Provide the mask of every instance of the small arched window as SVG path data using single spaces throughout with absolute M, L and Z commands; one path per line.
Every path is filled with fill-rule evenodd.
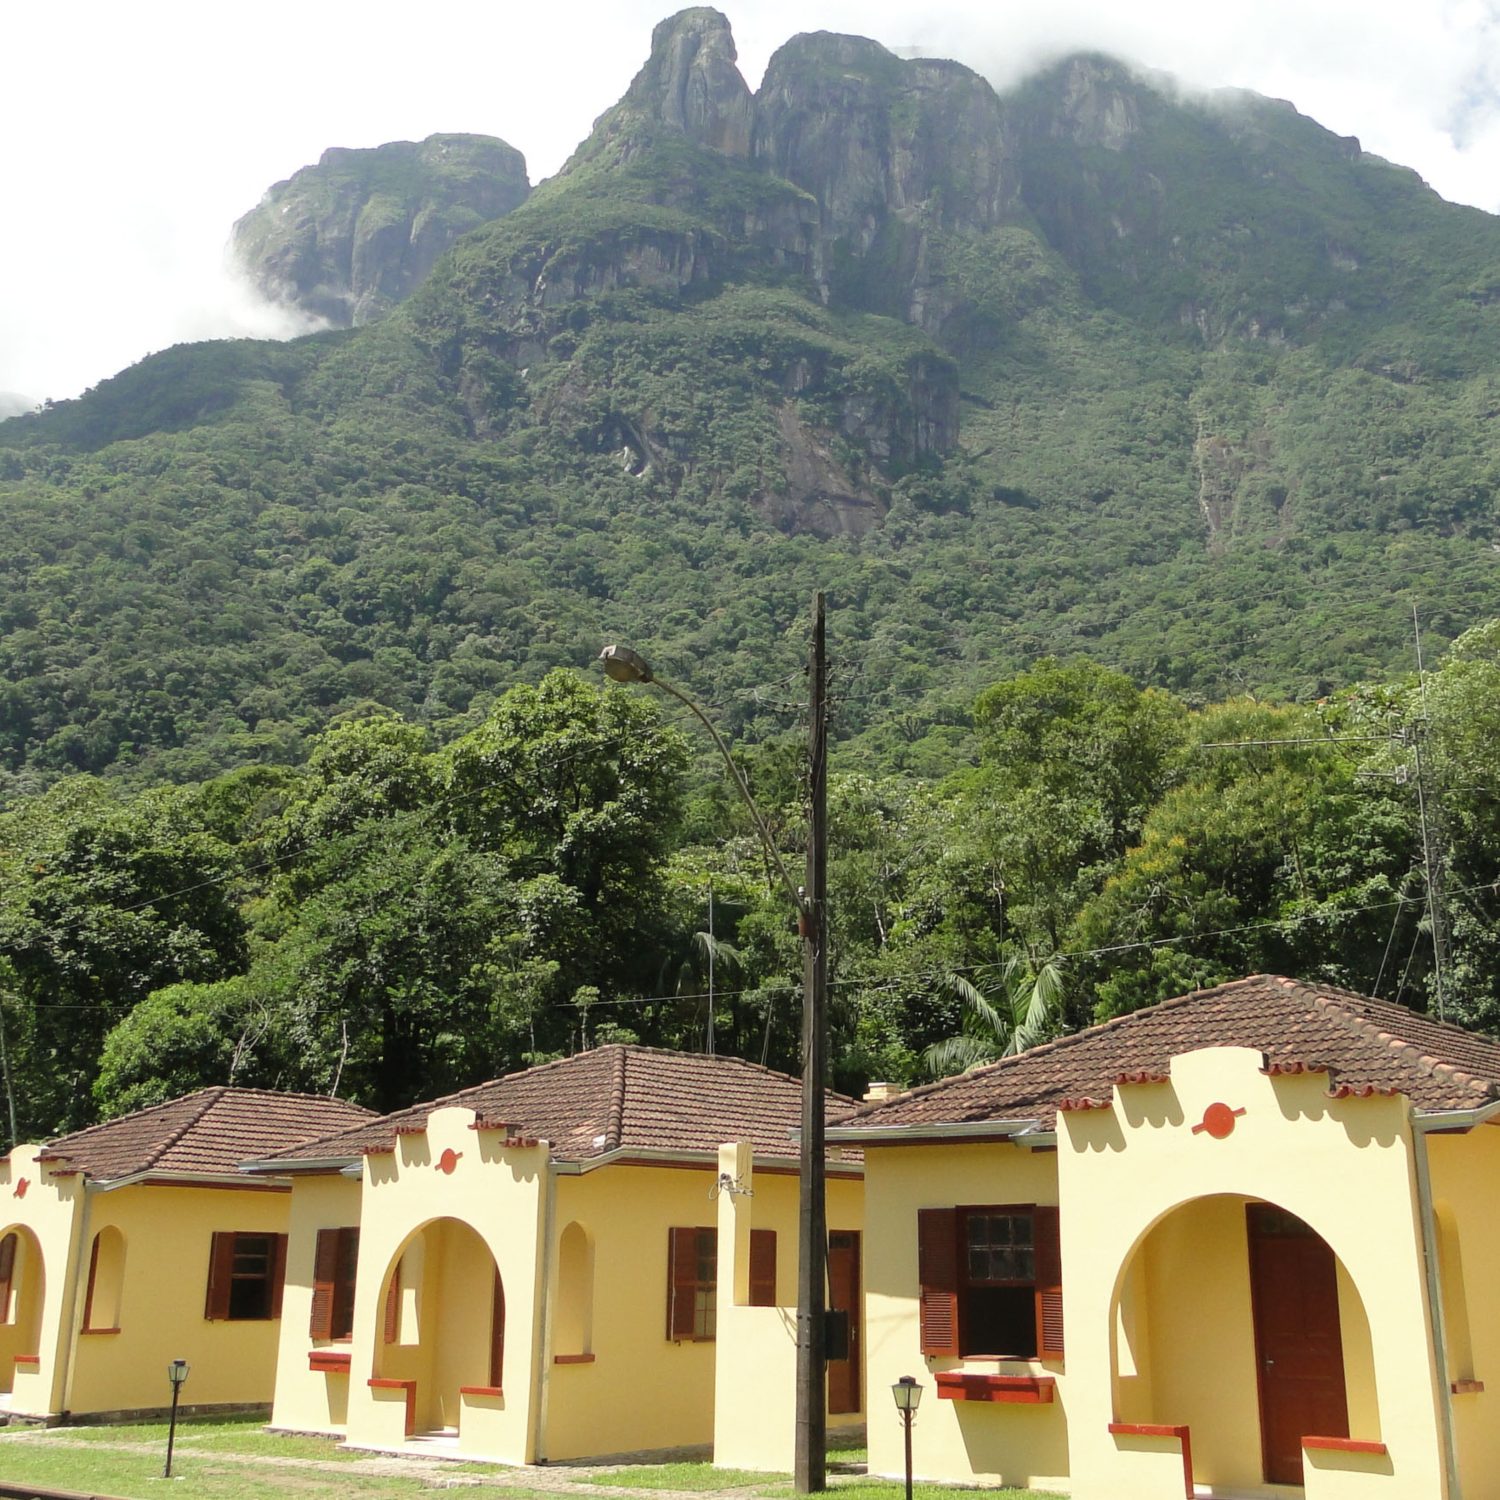
M 575 1221 L 565 1226 L 559 1239 L 557 1299 L 554 1317 L 554 1356 L 565 1359 L 592 1354 L 593 1242 L 584 1227 Z
M 94 1237 L 91 1255 L 84 1315 L 84 1332 L 114 1332 L 119 1330 L 126 1242 L 119 1228 L 109 1226 L 100 1230 Z

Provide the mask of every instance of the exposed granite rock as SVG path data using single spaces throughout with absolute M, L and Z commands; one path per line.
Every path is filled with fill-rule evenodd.
M 523 155 L 496 138 L 467 135 L 433 135 L 421 143 L 395 142 L 367 150 L 330 148 L 317 163 L 272 188 L 258 206 L 234 225 L 233 252 L 268 297 L 342 327 L 373 322 L 407 297 L 426 276 L 439 256 L 462 234 L 517 207 L 530 192 Z
M 816 32 L 793 38 L 773 55 L 755 102 L 754 159 L 818 197 L 829 232 L 859 253 L 868 248 L 884 217 L 928 211 L 935 221 L 951 226 L 988 227 L 1014 205 L 1018 187 L 1014 156 L 1006 138 L 1000 102 L 987 81 L 958 63 L 929 59 L 902 60 L 872 40 Z
M 749 156 L 753 119 L 753 97 L 736 65 L 737 53 L 728 18 L 712 7 L 695 7 L 677 13 L 654 27 L 650 56 L 621 100 L 597 120 L 593 131 L 565 167 L 565 173 L 587 162 L 617 163 L 629 160 L 664 132 L 682 136 L 692 143 L 738 159 Z
M 1139 114 L 1136 93 L 1138 86 L 1127 70 L 1111 59 L 1094 55 L 1082 55 L 1069 59 L 1058 72 L 1054 107 L 1045 125 L 1052 136 L 1082 147 L 1094 146 L 1117 152 L 1123 150 L 1139 128 Z

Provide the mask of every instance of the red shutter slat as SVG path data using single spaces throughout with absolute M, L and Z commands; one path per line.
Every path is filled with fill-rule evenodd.
M 669 1248 L 667 1302 L 667 1338 L 673 1340 L 692 1339 L 694 1330 L 694 1298 L 697 1282 L 697 1230 L 693 1228 L 670 1228 L 669 1233 Z
M 93 1330 L 93 1307 L 101 1236 L 96 1234 L 93 1240 L 90 1257 L 83 1324 L 84 1331 Z M 3 1297 L 0 1297 L 0 1309 L 3 1309 Z M 4 1311 L 0 1311 L 1 1318 Z
M 495 1274 L 492 1298 L 492 1316 L 489 1379 L 490 1387 L 497 1390 L 503 1387 L 503 1362 L 505 1319 L 505 1303 L 502 1279 L 497 1266 Z
M 958 1301 L 958 1215 L 955 1208 L 922 1209 L 918 1213 L 918 1246 L 920 1294 L 920 1335 L 922 1353 L 932 1355 L 955 1355 L 959 1352 Z
M 749 1305 L 767 1307 L 776 1305 L 776 1231 L 768 1229 L 751 1229 L 750 1234 L 749 1296 Z
M 340 1229 L 321 1229 L 317 1232 L 313 1274 L 313 1287 L 309 1331 L 312 1340 L 328 1340 L 332 1338 L 333 1310 L 335 1287 L 339 1265 Z
M 205 1320 L 222 1320 L 228 1318 L 236 1235 L 232 1232 L 213 1232 L 211 1240 L 211 1252 L 205 1303 Z
M 1033 1211 L 1033 1239 L 1035 1252 L 1037 1341 L 1039 1358 L 1061 1360 L 1064 1356 L 1063 1304 L 1059 1228 L 1059 1209 L 1049 1206 L 1038 1206 Z
M 14 1277 L 14 1266 L 18 1241 L 18 1236 L 14 1231 L 0 1238 L 0 1323 L 8 1321 L 11 1290 Z
M 273 1236 L 272 1277 L 270 1315 L 271 1319 L 280 1319 L 285 1281 L 288 1238 L 287 1234 L 283 1233 Z

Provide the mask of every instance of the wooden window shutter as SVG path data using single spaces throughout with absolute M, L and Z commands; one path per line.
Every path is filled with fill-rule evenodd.
M 83 1327 L 85 1331 L 93 1330 L 93 1308 L 97 1274 L 101 1234 L 96 1234 L 93 1239 L 91 1251 L 84 1312 Z M 2 1303 L 4 1297 L 0 1297 Z
M 920 1295 L 920 1336 L 922 1353 L 932 1355 L 957 1355 L 959 1350 L 958 1283 L 958 1214 L 955 1208 L 918 1210 L 918 1247 Z
M 281 1317 L 286 1270 L 288 1235 L 283 1233 L 273 1236 L 272 1259 L 272 1279 L 270 1305 L 270 1317 L 275 1320 Z
M 209 1272 L 204 1315 L 207 1320 L 226 1320 L 229 1313 L 236 1234 L 232 1232 L 214 1232 L 212 1236 Z
M 395 1344 L 399 1341 L 400 1329 L 401 1294 L 401 1269 L 402 1263 L 399 1259 L 392 1271 L 386 1295 L 384 1313 L 383 1340 L 385 1344 Z
M 750 1234 L 749 1300 L 750 1306 L 767 1307 L 776 1306 L 776 1231 L 768 1229 L 751 1229 Z
M 667 1304 L 667 1338 L 673 1340 L 691 1339 L 694 1335 L 694 1308 L 697 1283 L 697 1230 L 693 1228 L 670 1228 L 669 1233 Z
M 352 1336 L 358 1261 L 359 1227 L 345 1227 L 338 1231 L 337 1251 L 331 1308 L 331 1336 L 335 1339 L 346 1339 Z
M 1063 1305 L 1059 1229 L 1059 1211 L 1056 1207 L 1038 1206 L 1033 1211 L 1033 1236 L 1036 1283 L 1036 1312 L 1038 1357 L 1044 1360 L 1061 1360 L 1064 1356 Z
M 489 1384 L 491 1388 L 500 1389 L 503 1383 L 503 1362 L 505 1323 L 505 1303 L 502 1279 L 498 1267 L 495 1272 L 492 1297 L 492 1317 L 489 1372 Z
M 333 1309 L 336 1281 L 339 1267 L 340 1229 L 319 1229 L 317 1236 L 314 1261 L 313 1286 L 309 1332 L 310 1339 L 327 1341 L 332 1338 Z

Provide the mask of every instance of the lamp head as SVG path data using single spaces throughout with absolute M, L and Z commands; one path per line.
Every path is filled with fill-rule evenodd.
M 605 673 L 612 681 L 627 683 L 651 683 L 654 675 L 645 659 L 631 648 L 611 643 L 601 651 L 599 658 Z
M 892 1387 L 892 1393 L 897 1409 L 904 1413 L 914 1413 L 919 1407 L 923 1387 L 912 1376 L 902 1376 Z
M 167 1370 L 169 1379 L 174 1387 L 180 1387 L 186 1380 L 190 1372 L 190 1366 L 187 1360 L 175 1359 L 168 1363 Z

